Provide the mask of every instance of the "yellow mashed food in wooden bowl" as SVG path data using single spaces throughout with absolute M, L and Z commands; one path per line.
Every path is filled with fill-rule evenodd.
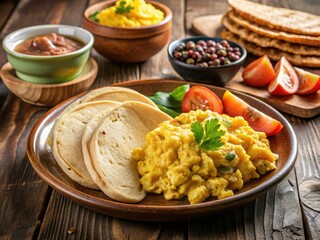
M 198 110 L 188 113 L 184 113 L 172 120 L 164 122 L 155 129 L 147 134 L 145 146 L 139 148 L 135 148 L 132 153 L 134 159 L 138 161 L 138 171 L 141 176 L 140 182 L 145 190 L 152 193 L 163 194 L 165 199 L 169 200 L 174 199 L 180 199 L 186 196 L 191 204 L 201 203 L 210 197 L 219 199 L 229 197 L 234 195 L 234 191 L 239 190 L 243 187 L 244 183 L 251 179 L 258 178 L 263 174 L 276 168 L 276 161 L 279 157 L 270 150 L 269 141 L 264 133 L 254 131 L 242 117 L 231 117 L 225 114 L 221 115 L 215 112 Z M 220 139 L 222 145 L 214 150 L 207 150 L 201 149 L 195 138 L 192 128 L 193 122 L 200 122 L 203 127 L 211 119 L 217 119 L 219 131 L 225 132 Z
M 92 5 L 87 8 L 84 13 L 83 24 L 84 28 L 90 31 L 94 37 L 94 48 L 102 55 L 113 61 L 125 63 L 133 63 L 142 62 L 147 60 L 159 52 L 166 45 L 169 40 L 171 35 L 172 19 L 172 11 L 165 5 L 155 1 L 133 0 L 121 0 L 117 1 L 111 0 L 107 0 Z
M 107 26 L 114 27 L 140 27 L 153 25 L 163 20 L 165 16 L 164 12 L 158 9 L 151 4 L 147 3 L 143 0 L 118 0 L 115 5 L 107 8 L 103 10 L 96 14 L 96 18 L 100 24 Z

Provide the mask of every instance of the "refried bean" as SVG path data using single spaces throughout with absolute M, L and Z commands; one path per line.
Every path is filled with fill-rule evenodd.
M 19 44 L 15 49 L 15 51 L 21 53 L 29 55 L 51 56 L 54 55 L 61 55 L 76 51 L 85 45 L 80 41 L 75 39 L 71 39 L 55 33 L 51 33 L 46 35 L 38 36 L 28 39 Z

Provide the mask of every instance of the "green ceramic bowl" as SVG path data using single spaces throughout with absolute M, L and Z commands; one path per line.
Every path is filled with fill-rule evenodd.
M 76 78 L 81 72 L 83 67 L 87 61 L 90 54 L 90 50 L 94 42 L 94 37 L 90 32 L 80 27 L 64 25 L 49 25 L 42 25 L 27 27 L 16 31 L 6 36 L 3 42 L 3 47 L 7 54 L 8 60 L 16 71 L 16 76 L 22 80 L 34 83 L 48 84 L 66 82 Z M 23 54 L 19 53 L 14 50 L 18 44 L 29 38 L 41 35 L 49 34 L 52 33 L 56 33 L 71 38 L 77 39 L 83 42 L 84 46 L 78 50 L 67 54 L 51 56 L 39 56 Z

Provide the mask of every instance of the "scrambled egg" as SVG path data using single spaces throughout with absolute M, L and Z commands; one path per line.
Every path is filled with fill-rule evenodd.
M 152 5 L 148 3 L 148 4 L 143 0 L 125 0 L 125 4 L 124 8 L 130 6 L 129 12 L 120 13 L 116 13 L 116 9 L 120 7 L 120 3 L 124 1 L 124 0 L 118 0 L 115 5 L 104 10 L 103 10 L 96 16 L 100 24 L 113 27 L 139 27 L 153 25 L 163 20 L 164 18 L 164 14 L 161 10 L 157 9 Z
M 132 153 L 133 158 L 138 161 L 138 170 L 141 177 L 140 181 L 145 191 L 159 194 L 163 193 L 166 200 L 176 199 L 180 199 L 186 196 L 191 204 L 199 203 L 204 201 L 209 197 L 213 197 L 219 199 L 229 197 L 234 195 L 234 191 L 241 189 L 246 182 L 276 168 L 275 163 L 279 156 L 271 151 L 265 133 L 254 131 L 242 117 L 237 117 L 233 118 L 227 115 L 220 115 L 209 110 L 205 111 L 198 110 L 188 113 L 184 113 L 172 120 L 161 123 L 156 129 L 148 133 L 146 137 L 146 144 L 141 148 L 135 148 Z M 221 138 L 224 145 L 213 151 L 205 151 L 199 148 L 196 142 L 191 128 L 191 124 L 196 121 L 203 123 L 216 117 L 219 121 L 220 129 L 226 132 Z

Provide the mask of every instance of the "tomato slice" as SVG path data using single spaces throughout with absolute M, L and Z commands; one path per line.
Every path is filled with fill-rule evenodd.
M 315 74 L 308 71 L 306 71 L 300 68 L 294 67 L 296 68 L 294 68 L 298 76 L 299 80 L 299 87 L 297 91 L 297 94 L 304 95 L 315 93 L 319 90 L 320 90 L 320 75 Z
M 210 109 L 212 111 L 216 112 L 220 114 L 223 112 L 223 108 L 222 103 L 219 97 L 213 92 L 209 89 L 205 87 L 201 86 L 194 86 L 189 89 L 189 90 L 185 95 L 182 101 L 181 107 L 183 112 L 188 112 L 192 110 L 198 110 L 196 109 L 206 110 Z
M 276 75 L 271 62 L 268 56 L 266 55 L 265 55 L 261 57 L 250 63 L 244 70 L 242 74 L 243 79 L 246 84 L 250 86 L 258 87 L 262 87 L 268 85 L 272 79 L 274 79 Z
M 281 58 L 277 63 L 275 67 L 276 77 L 272 80 L 271 81 L 268 87 L 269 94 L 282 96 L 286 95 L 290 95 L 296 93 L 298 89 L 299 85 L 299 80 L 297 74 L 294 69 L 290 62 L 284 57 L 281 57 Z
M 224 112 L 232 117 L 238 116 L 242 116 L 249 124 L 254 130 L 258 131 L 265 132 L 267 136 L 271 136 L 279 133 L 283 126 L 280 122 L 273 118 L 263 113 L 251 106 L 247 103 L 238 97 L 227 90 L 223 95 L 222 100 Z

